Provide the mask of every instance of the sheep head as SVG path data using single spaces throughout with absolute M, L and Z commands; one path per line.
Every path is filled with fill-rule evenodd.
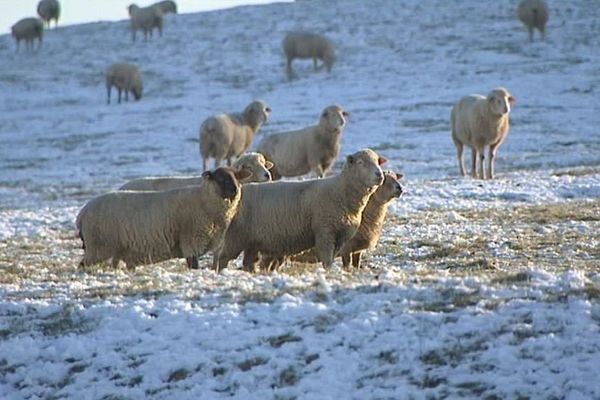
M 488 105 L 492 114 L 499 116 L 507 115 L 510 113 L 512 105 L 516 101 L 505 88 L 500 87 L 494 89 L 488 94 L 487 99 Z

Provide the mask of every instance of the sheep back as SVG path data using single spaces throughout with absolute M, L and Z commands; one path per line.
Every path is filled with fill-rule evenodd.
M 157 8 L 164 14 L 170 13 L 177 14 L 177 6 L 175 2 L 171 0 L 165 0 L 153 4 L 152 6 Z

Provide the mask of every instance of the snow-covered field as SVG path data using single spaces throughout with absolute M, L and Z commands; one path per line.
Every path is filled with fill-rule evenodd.
M 515 398 L 580 399 L 600 398 L 600 191 L 600 9 L 594 0 L 552 1 L 547 41 L 529 43 L 524 29 L 514 16 L 515 0 L 500 2 L 470 0 L 382 1 L 327 0 L 245 7 L 207 13 L 167 16 L 163 38 L 131 44 L 126 21 L 68 26 L 47 32 L 41 52 L 15 54 L 11 36 L 0 36 L 0 398 L 13 399 L 214 399 L 288 399 Z M 232 268 L 218 275 L 207 269 L 187 271 L 181 259 L 139 268 L 133 274 L 102 266 L 82 273 L 76 267 L 83 250 L 74 236 L 74 215 L 87 200 L 132 178 L 147 175 L 198 173 L 201 165 L 196 135 L 201 121 L 213 112 L 241 110 L 253 97 L 265 99 L 273 109 L 272 118 L 258 136 L 314 123 L 323 107 L 336 102 L 352 113 L 341 146 L 344 155 L 369 145 L 390 160 L 390 167 L 405 174 L 406 195 L 392 206 L 379 248 L 366 257 L 367 268 L 357 272 L 290 264 L 274 275 L 251 275 Z M 499 151 L 496 181 L 485 182 L 459 177 L 448 121 L 451 104 L 464 94 L 483 93 L 496 86 L 506 86 L 518 100 L 512 112 L 512 130 Z M 313 72 L 311 62 L 296 61 L 297 81 L 286 82 L 280 44 L 286 30 L 303 29 L 328 33 L 338 48 L 339 60 L 331 75 Z M 146 89 L 141 102 L 105 105 L 104 70 L 110 63 L 123 60 L 140 64 Z

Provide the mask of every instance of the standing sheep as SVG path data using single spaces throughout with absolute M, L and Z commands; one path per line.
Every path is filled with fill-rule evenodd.
M 274 181 L 283 177 L 293 177 L 303 175 L 313 171 L 319 179 L 324 176 L 339 154 L 341 135 L 346 122 L 347 112 L 337 105 L 333 105 L 325 108 L 322 112 L 318 124 L 299 130 L 275 134 L 266 137 L 258 144 L 257 151 L 265 155 L 266 159 L 272 161 L 276 166 L 271 170 Z
M 57 27 L 59 16 L 60 18 L 60 3 L 56 0 L 42 0 L 38 3 L 37 12 L 41 19 L 47 23 L 48 29 L 50 26 L 51 20 L 55 19 L 55 28 Z
M 452 138 L 457 150 L 458 162 L 461 175 L 465 175 L 463 152 L 464 144 L 472 149 L 472 177 L 486 179 L 486 174 L 484 168 L 484 147 L 489 145 L 489 155 L 487 177 L 493 180 L 496 154 L 498 148 L 506 137 L 509 130 L 509 113 L 515 100 L 505 88 L 499 87 L 491 91 L 486 97 L 476 94 L 463 97 L 453 106 L 451 113 L 451 122 Z M 479 167 L 476 166 L 479 159 Z
M 213 265 L 216 270 L 226 267 L 229 261 L 235 258 L 243 251 L 245 256 L 243 262 L 245 270 L 253 270 L 259 254 L 266 254 L 275 259 L 295 254 L 314 247 L 319 261 L 327 268 L 331 267 L 335 255 L 341 248 L 356 232 L 360 224 L 363 210 L 369 198 L 383 181 L 383 173 L 379 165 L 386 161 L 369 148 L 348 156 L 341 173 L 335 176 L 317 180 L 276 182 L 267 185 L 249 184 L 243 187 L 242 200 L 240 206 L 225 235 L 224 241 L 219 253 L 215 253 Z
M 315 71 L 319 70 L 325 65 L 327 72 L 331 72 L 332 67 L 336 60 L 335 51 L 333 46 L 329 39 L 321 35 L 304 32 L 290 32 L 285 37 L 282 43 L 287 62 L 287 76 L 290 81 L 295 75 L 292 69 L 292 62 L 295 58 L 304 59 L 308 59 L 312 58 Z M 317 67 L 317 60 L 323 61 L 323 66 Z
M 153 7 L 157 7 L 162 13 L 163 15 L 166 14 L 170 13 L 177 14 L 177 6 L 175 2 L 171 0 L 163 0 L 165 1 L 160 1 L 152 5 Z
M 121 103 L 121 97 L 122 91 L 125 91 L 125 100 L 128 101 L 129 93 L 130 91 L 137 102 L 142 97 L 143 85 L 140 73 L 138 69 L 135 65 L 126 63 L 117 63 L 112 65 L 107 69 L 106 74 L 107 104 L 110 104 L 111 90 L 113 86 L 117 88 L 118 92 L 118 103 Z
M 132 41 L 135 42 L 137 30 L 143 31 L 144 35 L 144 40 L 147 40 L 148 34 L 152 37 L 153 28 L 157 28 L 160 36 L 162 36 L 163 20 L 163 16 L 162 12 L 159 8 L 152 6 L 141 8 L 135 4 L 128 5 L 128 9 L 131 21 Z
M 267 121 L 271 110 L 266 103 L 260 100 L 255 100 L 248 105 L 242 113 L 220 114 L 215 115 L 208 118 L 201 124 L 199 135 L 199 143 L 200 153 L 203 160 L 203 170 L 207 170 L 207 162 L 210 157 L 215 158 L 215 167 L 219 167 L 223 159 L 227 159 L 227 164 L 231 166 L 231 157 L 237 157 L 249 148 L 255 135 L 263 124 Z
M 403 175 L 386 171 L 384 177 L 384 182 L 375 192 L 370 198 L 362 214 L 362 219 L 359 227 L 356 233 L 340 250 L 338 254 L 341 256 L 344 268 L 348 268 L 350 261 L 355 268 L 360 267 L 360 261 L 362 254 L 365 250 L 374 249 L 379 240 L 387 212 L 388 207 L 392 200 L 401 196 L 403 191 L 399 181 Z M 301 262 L 316 263 L 317 260 L 313 250 L 312 250 L 291 258 L 292 261 Z
M 192 185 L 198 185 L 204 180 L 202 176 L 181 177 L 173 176 L 169 177 L 141 178 L 132 180 L 121 186 L 118 190 L 127 190 L 146 191 L 148 190 L 161 191 L 174 189 Z M 271 180 L 271 175 L 269 171 L 273 164 L 265 159 L 260 153 L 245 153 L 233 163 L 233 170 L 247 170 L 251 175 L 239 182 L 241 183 L 260 182 L 267 182 Z
M 37 18 L 31 17 L 19 20 L 18 22 L 11 27 L 11 32 L 16 41 L 18 53 L 20 46 L 20 40 L 24 39 L 26 43 L 26 49 L 34 50 L 34 40 L 38 38 L 38 50 L 42 44 L 43 34 L 43 22 Z
M 117 191 L 98 196 L 87 203 L 78 214 L 76 222 L 79 236 L 83 242 L 84 256 L 80 264 L 83 267 L 111 259 L 113 268 L 117 267 L 120 260 L 124 261 L 129 270 L 138 265 L 149 264 L 175 258 L 186 258 L 189 267 L 197 268 L 197 257 L 221 245 L 223 235 L 238 207 L 241 194 L 238 180 L 246 176 L 246 171 L 235 172 L 227 168 L 219 168 L 214 171 L 206 171 L 203 175 L 203 182 L 198 186 L 193 186 L 167 191 Z
M 549 15 L 548 8 L 544 0 L 523 0 L 518 4 L 517 14 L 520 21 L 527 27 L 529 35 L 529 40 L 533 42 L 534 29 L 539 29 L 542 40 L 545 40 L 545 26 L 548 20 Z

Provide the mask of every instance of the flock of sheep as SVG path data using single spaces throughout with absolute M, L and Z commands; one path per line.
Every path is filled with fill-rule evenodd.
M 248 152 L 259 129 L 268 120 L 271 109 L 263 100 L 253 100 L 242 112 L 216 114 L 205 119 L 199 129 L 199 147 L 204 172 L 199 176 L 142 178 L 128 182 L 117 190 L 91 199 L 77 215 L 76 224 L 85 251 L 80 267 L 111 260 L 115 269 L 122 260 L 128 268 L 175 258 L 185 258 L 190 268 L 198 268 L 197 258 L 209 251 L 213 251 L 213 269 L 218 271 L 242 253 L 244 271 L 272 271 L 288 260 L 322 264 L 326 268 L 331 267 L 336 257 L 341 257 L 343 265 L 359 267 L 362 252 L 377 245 L 389 203 L 402 195 L 401 174 L 380 169 L 387 160 L 370 149 L 364 149 L 346 157 L 341 173 L 325 177 L 340 153 L 340 142 L 348 114 L 340 105 L 330 105 L 321 111 L 317 124 L 300 129 L 272 134 L 264 138 L 256 147 L 256 152 Z M 463 152 L 465 145 L 472 150 L 472 177 L 492 180 L 496 151 L 508 134 L 510 110 L 516 99 L 504 88 L 499 87 L 491 90 L 487 96 L 473 95 L 462 97 L 452 108 L 450 121 L 453 141 L 456 147 L 460 174 L 465 175 Z M 322 35 L 303 32 L 290 32 L 282 41 L 288 79 L 293 79 L 292 61 L 297 58 L 312 59 L 315 70 L 325 67 L 329 73 L 336 59 L 333 43 Z M 147 7 L 128 6 L 133 42 L 137 30 L 143 31 L 146 40 L 156 28 L 162 35 L 162 18 L 165 13 L 177 13 L 176 3 L 166 0 Z M 127 101 L 130 92 L 137 101 L 142 97 L 143 85 L 138 67 L 127 63 L 116 63 L 106 71 L 107 102 L 110 103 L 112 86 L 117 88 L 120 103 L 123 90 Z M 528 28 L 531 41 L 536 28 L 544 38 L 548 11 L 544 0 L 522 0 L 516 14 Z M 41 42 L 43 23 L 35 18 L 27 18 L 18 22 L 12 29 L 18 47 L 20 38 L 30 43 L 37 36 Z M 44 21 L 59 20 L 60 6 L 56 0 L 41 0 L 37 9 Z M 315 176 L 302 180 L 279 179 L 300 177 L 309 174 Z M 488 165 L 484 168 L 485 148 L 488 148 Z M 209 159 L 214 159 L 214 170 L 208 170 Z M 226 159 L 227 167 L 220 166 Z

